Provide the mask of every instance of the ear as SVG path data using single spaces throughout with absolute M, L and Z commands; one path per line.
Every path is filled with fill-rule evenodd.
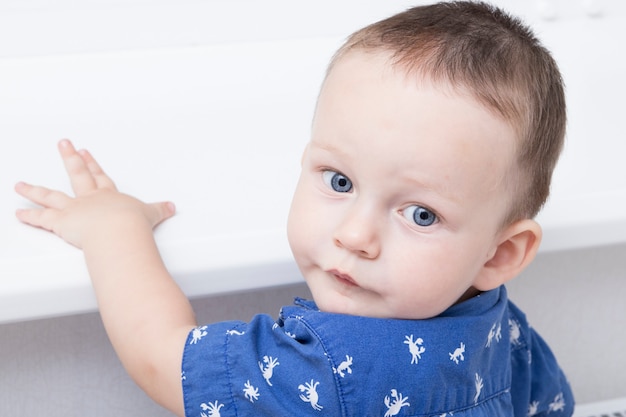
M 540 244 L 542 236 L 542 230 L 538 223 L 530 219 L 524 219 L 514 223 L 502 231 L 499 237 L 499 242 L 492 255 L 484 265 L 474 284 L 475 288 L 481 291 L 487 291 L 496 288 L 520 274 L 534 259 Z

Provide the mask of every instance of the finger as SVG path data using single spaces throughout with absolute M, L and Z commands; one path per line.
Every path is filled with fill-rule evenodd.
M 86 150 L 79 150 L 79 154 L 82 158 L 87 168 L 91 174 L 98 188 L 107 188 L 111 189 L 116 190 L 116 187 L 114 183 L 111 179 L 104 171 L 92 155 Z
M 153 228 L 164 221 L 171 217 L 175 214 L 176 210 L 174 203 L 170 202 L 160 202 L 156 203 L 152 203 L 148 205 L 152 211 L 151 219 Z
M 97 187 L 96 182 L 83 159 L 69 140 L 64 139 L 59 142 L 58 147 L 73 190 L 76 195 L 82 195 L 91 191 Z
M 31 226 L 38 227 L 49 231 L 54 232 L 53 227 L 56 218 L 58 214 L 58 210 L 52 209 L 18 209 L 16 212 L 16 217 L 22 222 Z
M 62 192 L 53 190 L 39 186 L 35 186 L 22 182 L 15 184 L 15 190 L 18 194 L 35 203 L 43 207 L 48 208 L 60 209 L 66 206 L 71 201 L 71 197 Z

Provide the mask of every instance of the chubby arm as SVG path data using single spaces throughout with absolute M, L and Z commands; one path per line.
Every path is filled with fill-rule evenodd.
M 180 416 L 184 416 L 180 367 L 187 334 L 197 324 L 189 302 L 166 270 L 153 237 L 153 228 L 174 214 L 174 205 L 166 202 L 147 204 L 117 191 L 116 186 L 87 151 L 77 151 L 67 139 L 59 143 L 59 150 L 76 197 L 42 187 L 19 183 L 14 187 L 18 193 L 42 207 L 34 209 L 21 209 L 16 212 L 18 219 L 27 224 L 49 230 L 83 251 L 94 288 L 103 322 L 114 349 L 131 377 L 155 401 Z

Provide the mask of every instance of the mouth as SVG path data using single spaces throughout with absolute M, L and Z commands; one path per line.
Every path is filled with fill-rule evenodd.
M 358 286 L 358 285 L 354 279 L 349 275 L 345 273 L 343 273 L 337 270 L 333 269 L 334 270 L 329 270 L 328 273 L 335 277 L 338 281 L 345 285 L 350 286 Z

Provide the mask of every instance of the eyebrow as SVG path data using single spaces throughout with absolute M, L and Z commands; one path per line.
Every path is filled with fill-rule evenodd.
M 435 195 L 439 196 L 441 198 L 456 204 L 462 204 L 462 199 L 454 193 L 448 192 L 447 187 L 442 186 L 442 182 L 433 182 L 425 181 L 406 175 L 400 175 L 400 179 L 404 182 L 413 185 L 420 190 L 424 190 Z
M 337 154 L 345 156 L 346 152 L 343 151 L 332 143 L 328 141 L 324 141 L 320 143 L 320 141 L 318 140 L 311 140 L 309 145 L 313 145 L 314 148 L 318 148 L 325 151 L 332 153 L 337 153 Z

